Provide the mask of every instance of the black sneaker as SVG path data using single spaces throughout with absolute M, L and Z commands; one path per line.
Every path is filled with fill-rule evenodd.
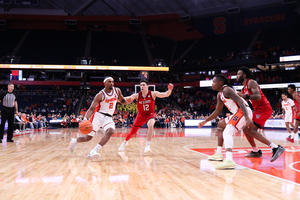
M 7 142 L 14 142 L 14 140 L 10 139 L 12 140 L 7 140 Z
M 279 145 L 278 144 L 278 148 L 274 148 L 272 149 L 273 153 L 272 157 L 270 161 L 271 162 L 275 161 L 285 150 L 285 148 Z
M 2 140 L 0 140 L 0 143 L 2 143 Z
M 255 157 L 259 158 L 262 157 L 262 152 L 260 149 L 258 152 L 254 152 L 252 151 L 249 153 L 244 156 L 246 157 Z

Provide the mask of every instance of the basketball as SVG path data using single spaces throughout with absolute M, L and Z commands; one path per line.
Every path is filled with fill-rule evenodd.
M 88 120 L 86 121 L 82 121 L 79 125 L 79 131 L 83 134 L 88 134 L 93 130 L 93 126 L 91 122 Z

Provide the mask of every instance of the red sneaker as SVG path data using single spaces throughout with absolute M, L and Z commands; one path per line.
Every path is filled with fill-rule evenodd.
M 292 143 L 294 143 L 294 138 L 292 139 L 288 137 L 287 139 L 286 137 L 286 140 Z

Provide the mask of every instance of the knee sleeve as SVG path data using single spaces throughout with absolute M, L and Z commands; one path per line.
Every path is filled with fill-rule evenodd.
M 140 127 L 135 126 L 133 125 L 132 129 L 130 131 L 127 135 L 126 137 L 126 141 L 128 141 L 136 132 L 137 134 L 137 130 L 138 131 Z
M 224 131 L 223 132 L 223 136 L 224 140 L 225 148 L 233 148 L 233 133 L 237 132 L 237 129 L 231 125 L 227 125 Z

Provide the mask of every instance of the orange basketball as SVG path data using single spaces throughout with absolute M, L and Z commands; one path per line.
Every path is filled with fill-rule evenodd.
M 83 134 L 88 134 L 93 130 L 93 126 L 91 122 L 88 120 L 87 121 L 83 121 L 79 123 L 79 131 Z

